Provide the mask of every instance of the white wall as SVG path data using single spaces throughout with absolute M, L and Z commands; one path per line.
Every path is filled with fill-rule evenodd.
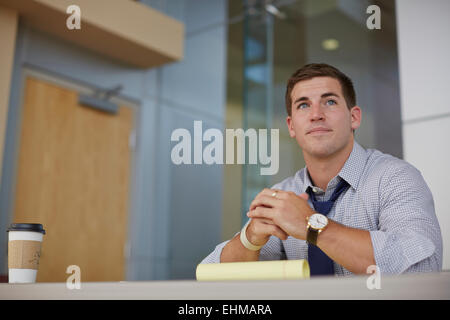
M 450 197 L 448 185 L 450 178 L 450 141 L 450 100 L 450 34 L 450 1 L 446 0 L 397 0 L 396 8 L 398 40 L 403 138 L 404 158 L 418 168 L 422 173 L 434 196 L 436 213 L 440 223 L 443 239 L 444 248 L 443 269 L 450 269 Z

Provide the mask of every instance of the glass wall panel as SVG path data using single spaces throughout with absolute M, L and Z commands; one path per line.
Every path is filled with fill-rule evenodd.
M 363 115 L 361 127 L 356 131 L 356 140 L 366 148 L 375 148 L 398 157 L 402 158 L 402 145 L 395 17 L 395 0 L 368 1 L 362 0 L 283 0 L 276 1 L 257 0 L 245 0 L 242 5 L 244 20 L 242 24 L 243 34 L 243 83 L 242 87 L 243 119 L 244 131 L 250 128 L 259 129 L 279 129 L 279 140 L 280 162 L 278 174 L 263 177 L 260 172 L 261 164 L 249 164 L 248 143 L 246 161 L 242 171 L 242 213 L 243 222 L 250 203 L 259 191 L 293 175 L 305 165 L 301 150 L 295 141 L 289 137 L 286 125 L 285 89 L 287 80 L 294 71 L 308 63 L 329 63 L 345 73 L 353 80 L 357 97 L 357 103 L 362 109 Z M 371 5 L 379 9 L 380 30 L 371 28 L 375 18 Z M 229 12 L 236 15 L 236 2 L 234 10 Z

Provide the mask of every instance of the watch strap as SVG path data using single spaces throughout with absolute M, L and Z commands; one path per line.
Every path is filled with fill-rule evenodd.
M 308 227 L 307 230 L 307 242 L 311 244 L 316 246 L 317 244 L 317 240 L 319 232 L 319 231 L 314 229 L 310 227 Z

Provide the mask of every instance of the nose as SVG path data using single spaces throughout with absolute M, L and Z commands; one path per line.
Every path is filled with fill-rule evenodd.
M 313 121 L 317 121 L 324 120 L 325 117 L 323 108 L 322 107 L 320 104 L 321 103 L 313 103 L 311 107 L 310 120 Z

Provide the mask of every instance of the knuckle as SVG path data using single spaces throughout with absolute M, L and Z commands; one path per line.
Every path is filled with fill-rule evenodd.
M 269 230 L 270 230 L 270 234 L 275 235 L 278 233 L 278 228 L 276 226 L 272 225 L 270 225 Z

